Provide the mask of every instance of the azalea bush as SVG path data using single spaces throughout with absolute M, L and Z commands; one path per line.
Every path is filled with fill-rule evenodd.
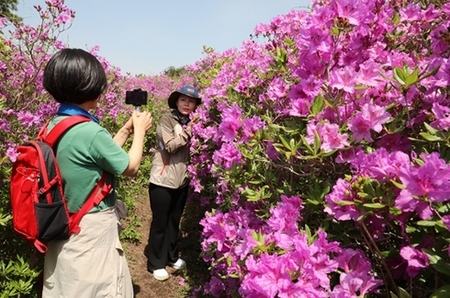
M 254 37 L 244 42 L 240 49 L 231 49 L 220 54 L 211 50 L 207 56 L 191 67 L 201 85 L 204 104 L 197 111 L 202 123 L 195 125 L 192 149 L 196 150 L 189 170 L 196 199 L 207 211 L 202 221 L 202 258 L 208 263 L 210 276 L 195 292 L 199 297 L 445 297 L 450 290 L 450 209 L 450 167 L 449 162 L 450 92 L 450 3 L 446 1 L 387 1 L 331 0 L 313 2 L 311 10 L 294 10 L 255 28 Z

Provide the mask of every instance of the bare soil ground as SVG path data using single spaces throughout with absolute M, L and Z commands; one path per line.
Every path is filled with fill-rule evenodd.
M 139 198 L 135 208 L 135 212 L 139 219 L 142 225 L 136 229 L 141 235 L 141 240 L 139 244 L 123 243 L 126 253 L 127 258 L 133 281 L 135 296 L 137 298 L 171 298 L 186 297 L 181 293 L 184 281 L 183 275 L 187 272 L 183 270 L 180 272 L 173 272 L 174 270 L 168 267 L 167 270 L 171 275 L 169 279 L 165 281 L 158 281 L 153 278 L 152 274 L 148 272 L 146 264 L 147 260 L 143 252 L 146 245 L 151 219 L 151 212 L 148 198 L 144 196 Z

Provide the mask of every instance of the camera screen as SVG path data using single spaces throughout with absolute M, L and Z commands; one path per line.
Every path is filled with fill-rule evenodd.
M 148 97 L 147 92 L 140 89 L 136 89 L 131 91 L 126 91 L 126 95 L 125 102 L 126 104 L 130 104 L 136 106 L 146 105 Z

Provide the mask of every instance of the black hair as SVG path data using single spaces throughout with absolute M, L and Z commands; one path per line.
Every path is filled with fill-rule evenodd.
M 97 58 L 91 54 L 81 49 L 71 49 L 67 48 L 61 50 L 53 55 L 45 67 L 43 77 L 43 86 L 53 97 L 57 102 L 66 103 L 81 104 L 98 98 L 106 88 L 107 84 L 107 80 L 105 70 Z

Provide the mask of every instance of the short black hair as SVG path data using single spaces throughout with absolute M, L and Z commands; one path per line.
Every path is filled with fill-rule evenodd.
M 73 49 L 67 48 L 59 51 L 53 55 L 45 67 L 43 77 L 43 86 L 53 97 L 57 102 L 64 103 L 68 103 L 81 104 L 98 98 L 106 88 L 107 84 L 107 80 L 105 70 L 97 58 L 91 54 L 81 49 Z

